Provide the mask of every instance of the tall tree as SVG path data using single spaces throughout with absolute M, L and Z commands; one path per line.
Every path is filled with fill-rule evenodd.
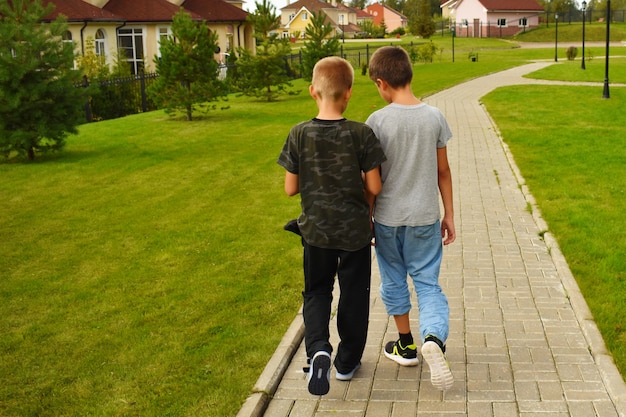
M 431 11 L 430 0 L 409 0 L 410 4 L 410 13 L 406 16 L 409 18 L 409 26 L 413 35 L 418 35 L 426 39 L 430 38 L 436 31 L 435 25 Z M 417 16 L 415 13 L 415 6 L 417 6 Z M 408 4 L 406 8 L 409 8 Z
M 14 0 L 9 2 L 0 0 L 0 120 L 0 151 L 6 158 L 16 152 L 33 160 L 37 152 L 58 151 L 64 147 L 67 134 L 76 133 L 76 126 L 84 120 L 81 108 L 83 93 L 73 85 L 79 80 L 80 73 L 73 71 L 74 53 L 74 44 L 70 42 L 63 42 L 62 37 L 67 30 L 67 24 L 61 17 L 47 25 L 40 22 L 55 9 L 51 4 L 44 8 L 41 0 Z
M 302 65 L 303 69 L 302 73 L 304 80 L 311 80 L 313 68 L 320 59 L 330 56 L 336 55 L 339 50 L 339 39 L 335 36 L 330 36 L 333 31 L 333 27 L 327 22 L 327 18 L 325 13 L 321 11 L 317 13 L 312 12 L 309 24 L 306 26 L 304 47 L 302 50 Z
M 255 38 L 260 42 L 267 40 L 270 35 L 270 32 L 279 28 L 280 24 L 279 16 L 277 15 L 275 6 L 267 0 L 262 0 L 262 3 L 255 2 L 256 8 L 254 13 L 248 15 L 247 20 L 253 24 Z
M 349 7 L 354 8 L 356 8 L 362 10 L 367 6 L 368 0 L 351 0 L 349 3 Z
M 288 39 L 279 39 L 276 34 L 269 33 L 280 26 L 275 6 L 265 0 L 261 3 L 256 3 L 256 12 L 248 16 L 248 20 L 253 23 L 255 37 L 257 41 L 256 54 L 245 48 L 241 47 L 237 49 L 239 57 L 237 61 L 237 69 L 232 80 L 233 85 L 245 95 L 262 98 L 268 101 L 273 101 L 280 95 L 288 93 L 288 87 L 292 86 L 288 72 L 288 67 L 284 57 L 290 54 L 291 50 Z
M 394 10 L 401 13 L 405 14 L 404 10 L 407 0 L 386 0 L 381 2 L 381 3 Z
M 218 64 L 214 58 L 214 54 L 217 49 L 217 35 L 210 31 L 205 22 L 194 22 L 188 13 L 182 9 L 174 15 L 172 25 L 172 36 L 162 40 L 160 44 L 161 58 L 155 58 L 156 68 L 159 76 L 155 83 L 147 90 L 152 99 L 169 113 L 184 111 L 187 120 L 191 121 L 195 110 L 208 110 L 211 102 L 215 101 L 225 95 L 225 87 L 218 77 Z

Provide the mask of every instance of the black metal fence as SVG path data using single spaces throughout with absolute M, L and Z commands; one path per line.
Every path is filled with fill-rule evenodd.
M 75 87 L 85 89 L 85 100 L 84 105 L 85 117 L 88 122 L 113 119 L 133 114 L 155 110 L 157 106 L 147 96 L 146 90 L 158 77 L 158 73 L 141 73 L 141 74 L 118 78 L 103 79 L 91 82 L 83 76 L 83 82 Z M 370 45 L 351 47 L 347 47 L 342 42 L 340 46 L 339 55 L 348 60 L 356 68 L 363 68 L 367 65 L 372 54 L 377 48 L 394 43 L 385 41 Z M 284 57 L 287 74 L 293 79 L 302 78 L 302 52 Z M 421 44 L 411 42 L 408 48 Z M 226 74 L 221 72 L 220 77 L 225 78 Z
M 364 46 L 346 47 L 345 43 L 341 43 L 338 55 L 349 61 L 355 69 L 362 68 L 368 65 L 371 56 L 375 50 L 383 46 L 394 45 L 392 42 L 383 41 L 383 42 L 372 44 L 373 45 L 367 44 Z M 285 57 L 286 64 L 288 69 L 288 73 L 293 79 L 302 78 L 302 53 L 300 50 L 298 53 L 289 55 Z M 418 46 L 425 42 L 416 43 L 412 41 L 409 45 L 403 44 L 405 48 L 410 49 L 414 46 Z
M 147 87 L 153 83 L 158 77 L 158 73 L 141 73 L 141 74 L 124 77 L 112 78 L 100 80 L 90 83 L 87 77 L 83 77 L 83 82 L 76 87 L 85 89 L 85 100 L 84 107 L 86 120 L 89 122 L 103 120 L 113 119 L 141 112 L 156 110 L 157 106 L 148 98 L 146 91 Z

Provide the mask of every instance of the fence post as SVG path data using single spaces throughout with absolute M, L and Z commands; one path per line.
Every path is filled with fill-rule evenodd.
M 145 78 L 145 74 L 143 70 L 143 68 L 140 72 L 140 88 L 141 96 L 142 112 L 147 112 L 147 101 L 146 97 Z
M 369 50 L 369 44 L 366 44 L 366 63 L 369 67 L 369 57 L 370 59 Z
M 92 122 L 93 117 L 92 116 L 91 108 L 90 103 L 90 97 L 88 93 L 89 92 L 86 92 L 85 97 L 85 102 L 84 106 L 86 119 L 88 123 Z M 89 85 L 89 83 L 86 75 L 83 75 L 82 83 L 82 87 L 86 89 Z

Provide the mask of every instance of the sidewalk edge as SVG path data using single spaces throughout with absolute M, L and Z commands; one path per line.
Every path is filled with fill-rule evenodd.
M 504 141 L 500 132 L 488 111 L 483 106 L 499 139 L 515 178 L 525 199 L 532 206 L 532 217 L 542 234 L 550 255 L 556 267 L 565 291 L 588 344 L 590 352 L 600 371 L 602 382 L 606 385 L 608 393 L 620 417 L 626 417 L 626 384 L 606 347 L 604 340 L 594 320 L 591 312 L 582 294 L 556 239 L 549 231 L 548 225 L 543 218 L 534 198 L 531 194 L 508 146 Z
M 252 393 L 247 399 L 239 411 L 236 417 L 262 417 L 272 397 L 276 391 L 292 359 L 299 347 L 304 337 L 304 321 L 300 310 L 283 337 L 280 343 L 253 388 Z

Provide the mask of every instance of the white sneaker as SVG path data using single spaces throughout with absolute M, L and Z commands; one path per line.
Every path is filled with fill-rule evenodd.
M 431 382 L 436 389 L 443 391 L 445 391 L 452 387 L 454 380 L 450 367 L 442 350 L 436 342 L 432 341 L 426 341 L 421 348 L 421 352 L 423 357 L 429 366 L 431 375 Z
M 328 393 L 330 388 L 330 380 L 331 358 L 330 353 L 323 351 L 318 351 L 312 358 L 308 376 L 308 390 L 313 395 L 324 395 Z
M 343 374 L 337 371 L 336 374 L 336 379 L 342 381 L 350 381 L 353 377 L 356 371 L 361 367 L 361 363 L 359 362 L 351 371 L 345 374 Z

